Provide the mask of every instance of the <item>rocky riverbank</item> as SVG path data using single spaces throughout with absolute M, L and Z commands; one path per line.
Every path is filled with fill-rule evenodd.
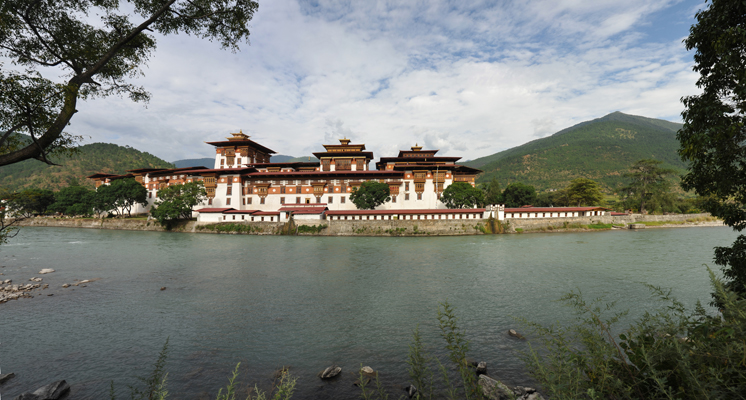
M 13 300 L 17 300 L 25 298 L 33 298 L 45 294 L 48 296 L 54 296 L 54 294 L 46 291 L 51 288 L 49 283 L 42 283 L 44 278 L 36 276 L 29 278 L 28 281 L 33 283 L 14 283 L 13 279 L 3 279 L 5 276 L 5 272 L 0 272 L 0 304 Z M 98 280 L 98 279 L 76 280 L 69 283 L 64 283 L 59 286 L 64 289 L 74 287 L 87 287 L 87 284 Z M 55 272 L 53 269 L 42 269 L 37 275 L 44 275 Z M 4 270 L 5 266 L 0 266 L 0 269 Z

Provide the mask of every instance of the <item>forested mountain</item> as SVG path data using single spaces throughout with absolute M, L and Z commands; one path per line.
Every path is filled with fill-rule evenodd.
M 175 168 L 181 168 L 203 166 L 209 168 L 213 168 L 215 163 L 215 158 L 213 157 L 211 158 L 185 159 L 181 160 L 173 161 Z
M 662 167 L 684 172 L 686 166 L 677 155 L 679 144 L 675 137 L 682 124 L 615 112 L 601 118 L 584 122 L 558 132 L 548 137 L 536 140 L 489 156 L 463 163 L 485 171 L 478 178 L 478 182 L 487 182 L 496 177 L 503 187 L 516 181 L 535 186 L 539 190 L 565 187 L 572 179 L 583 177 L 597 181 L 607 190 L 612 192 L 625 184 L 626 180 L 623 175 L 634 162 L 645 158 L 663 161 Z
M 94 143 L 78 147 L 79 153 L 69 158 L 51 160 L 61 166 L 51 166 L 36 160 L 29 160 L 7 166 L 0 167 L 0 187 L 12 191 L 28 188 L 38 188 L 56 190 L 75 182 L 93 189 L 93 182 L 85 178 L 95 173 L 124 174 L 126 170 L 142 168 L 174 168 L 173 164 L 167 162 L 147 153 L 141 152 L 133 148 L 104 143 Z

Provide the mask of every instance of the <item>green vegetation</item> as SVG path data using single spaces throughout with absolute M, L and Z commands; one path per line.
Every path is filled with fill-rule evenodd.
M 682 186 L 704 197 L 703 209 L 724 220 L 725 224 L 740 232 L 746 227 L 746 156 L 744 152 L 744 128 L 746 124 L 746 89 L 744 51 L 746 40 L 746 4 L 736 1 L 712 0 L 708 8 L 697 13 L 697 22 L 691 29 L 685 44 L 688 50 L 696 49 L 694 71 L 701 73 L 696 85 L 703 90 L 701 94 L 683 98 L 685 109 L 682 113 L 684 125 L 678 136 L 681 143 L 679 153 L 683 159 L 690 163 L 690 171 L 684 176 Z M 725 286 L 742 296 L 746 296 L 746 236 L 740 235 L 730 247 L 715 247 L 715 263 L 723 267 L 723 273 L 726 279 Z
M 382 182 L 372 181 L 364 181 L 360 187 L 355 187 L 350 195 L 350 199 L 358 209 L 366 209 L 371 210 L 380 205 L 391 200 L 390 191 L 388 184 Z
M 96 199 L 96 192 L 88 189 L 82 186 L 68 186 L 55 193 L 55 202 L 49 207 L 49 211 L 56 212 L 70 216 L 88 216 L 92 214 Z
M 392 229 L 387 229 L 384 231 L 392 236 L 400 236 L 404 234 L 406 230 L 406 228 L 396 228 Z
M 503 200 L 501 188 L 499 183 L 497 179 L 493 178 L 492 181 L 482 185 L 484 192 L 484 202 L 491 205 L 496 204 L 503 204 Z
M 27 188 L 36 188 L 56 190 L 69 186 L 79 185 L 91 189 L 95 188 L 93 181 L 84 178 L 96 173 L 126 174 L 126 170 L 142 168 L 174 168 L 173 165 L 148 153 L 141 152 L 130 147 L 101 143 L 96 143 L 77 147 L 78 152 L 70 157 L 49 157 L 54 162 L 61 166 L 51 166 L 36 160 L 29 160 L 0 168 L 0 186 L 12 191 L 17 191 Z
M 613 225 L 614 224 L 608 224 L 599 223 L 595 224 L 591 224 L 587 225 L 588 229 L 611 229 Z
M 485 171 L 477 180 L 482 184 L 496 179 L 504 185 L 519 182 L 534 186 L 540 191 L 565 187 L 575 178 L 587 178 L 598 182 L 603 190 L 613 193 L 626 184 L 624 174 L 636 160 L 653 158 L 662 161 L 664 167 L 684 172 L 686 164 L 680 160 L 676 152 L 679 146 L 676 137 L 677 130 L 681 128 L 680 124 L 615 112 L 599 119 L 584 122 L 541 139 L 463 164 Z
M 639 209 L 641 213 L 645 213 L 645 208 L 646 202 L 659 205 L 664 204 L 669 204 L 673 202 L 673 197 L 671 194 L 671 185 L 667 178 L 668 175 L 672 174 L 676 171 L 672 169 L 665 169 L 660 167 L 661 161 L 647 159 L 643 159 L 638 161 L 630 167 L 630 171 L 624 175 L 632 180 L 629 184 L 620 190 L 628 201 L 634 204 L 639 204 Z
M 173 161 L 174 168 L 178 168 L 195 167 L 203 166 L 209 168 L 213 168 L 215 161 L 215 157 L 211 158 L 186 159 L 181 160 Z
M 95 198 L 94 207 L 105 212 L 112 212 L 116 214 L 127 212 L 127 216 L 131 216 L 131 209 L 137 205 L 147 206 L 147 189 L 133 178 L 113 180 L 109 185 L 101 185 L 96 192 Z
M 326 224 L 322 225 L 311 225 L 313 226 L 305 225 L 301 225 L 297 226 L 297 231 L 298 233 L 309 234 L 317 234 L 321 232 L 323 230 L 327 228 Z
M 206 193 L 202 181 L 197 181 L 179 185 L 172 185 L 158 191 L 158 198 L 151 209 L 150 213 L 160 224 L 168 229 L 178 220 L 191 218 L 193 207 L 206 200 Z
M 216 223 L 218 224 L 204 225 L 197 226 L 197 230 L 208 230 L 220 233 L 233 233 L 250 234 L 256 232 L 261 232 L 264 230 L 258 226 L 245 223 Z
M 600 190 L 597 182 L 586 178 L 577 178 L 572 180 L 569 186 L 565 190 L 565 192 L 569 203 L 578 207 L 581 206 L 591 206 L 598 205 L 603 200 L 603 196 Z
M 484 195 L 483 191 L 466 182 L 454 182 L 443 191 L 440 201 L 446 205 L 449 209 L 463 208 L 484 207 Z
M 502 194 L 502 198 L 506 207 L 520 207 L 526 205 L 532 205 L 536 199 L 536 192 L 534 187 L 519 182 L 508 184 Z
M 46 214 L 48 207 L 55 202 L 55 197 L 53 192 L 49 190 L 37 189 L 28 189 L 21 192 L 6 195 L 7 205 L 11 213 L 15 216 L 26 218 L 38 215 Z
M 615 335 L 618 330 L 614 327 L 627 312 L 616 312 L 613 303 L 608 303 L 602 298 L 588 303 L 579 292 L 572 292 L 563 298 L 578 314 L 577 322 L 566 326 L 545 327 L 522 320 L 530 327 L 534 337 L 529 341 L 530 351 L 523 356 L 528 368 L 552 399 L 746 399 L 746 344 L 743 340 L 746 335 L 746 303 L 734 293 L 724 290 L 723 286 L 710 271 L 714 292 L 723 307 L 718 314 L 709 313 L 699 303 L 692 312 L 660 288 L 650 286 L 653 292 L 664 304 L 655 311 L 643 313 L 627 330 Z

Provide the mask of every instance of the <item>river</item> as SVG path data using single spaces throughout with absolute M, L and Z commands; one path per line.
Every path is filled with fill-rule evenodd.
M 25 228 L 8 244 L 0 247 L 1 278 L 24 284 L 35 275 L 51 286 L 34 297 L 0 304 L 0 369 L 17 375 L 0 389 L 5 399 L 61 378 L 72 384 L 73 399 L 107 399 L 111 380 L 120 398 L 127 398 L 127 385 L 148 374 L 165 340 L 169 337 L 168 384 L 172 399 L 213 399 L 237 362 L 241 362 L 239 382 L 269 388 L 274 370 L 285 364 L 298 379 L 296 399 L 349 399 L 357 395 L 352 374 L 363 364 L 373 367 L 396 399 L 407 381 L 405 360 L 413 329 L 418 325 L 429 352 L 444 357 L 436 319 L 438 303 L 446 300 L 453 305 L 471 344 L 471 358 L 487 361 L 489 374 L 512 384 L 532 383 L 516 356 L 527 344 L 506 335 L 508 328 L 522 329 L 515 316 L 543 323 L 566 322 L 573 313 L 556 299 L 573 289 L 581 289 L 587 298 L 605 296 L 636 315 L 657 305 L 644 283 L 672 288 L 674 295 L 691 307 L 698 299 L 709 302 L 710 286 L 705 264 L 712 265 L 713 246 L 731 244 L 737 234 L 722 226 L 675 229 L 620 230 L 598 232 L 448 237 L 300 237 L 191 234 L 60 228 Z M 341 365 L 344 375 L 332 382 L 323 382 L 314 376 L 331 363 Z M 99 279 L 84 286 L 63 289 L 60 285 L 77 280 Z M 53 274 L 37 275 L 43 267 L 57 270 Z

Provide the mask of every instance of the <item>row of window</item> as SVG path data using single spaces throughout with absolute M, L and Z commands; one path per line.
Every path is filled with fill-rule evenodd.
M 260 216 L 254 217 L 256 216 L 251 216 L 249 221 L 265 221 L 265 217 L 263 216 L 258 217 Z M 272 222 L 274 222 L 274 216 L 269 216 L 267 221 Z M 245 215 L 241 215 L 241 220 L 246 220 Z M 236 215 L 232 215 L 232 220 L 236 220 Z M 223 215 L 223 220 L 227 220 L 226 219 L 227 216 Z
M 552 217 L 552 213 L 507 213 L 505 218 L 521 218 L 522 214 L 526 214 L 526 217 L 529 218 L 531 217 L 531 214 L 534 214 L 534 218 L 541 218 Z M 561 213 L 557 213 L 559 218 L 560 217 L 572 217 L 574 213 L 570 212 L 563 212 Z M 539 214 L 541 214 L 541 217 L 539 217 Z M 601 215 L 599 214 L 594 214 L 597 215 Z
M 404 215 L 400 218 L 403 220 L 439 219 L 481 219 L 482 218 L 481 214 L 458 214 L 458 216 L 451 214 L 449 218 L 449 215 L 437 214 L 439 215 L 415 215 Z M 348 218 L 352 220 L 387 220 L 400 219 L 399 216 L 387 215 L 377 215 L 371 216 L 369 215 L 364 217 L 362 216 L 330 216 L 330 220 L 348 220 Z M 249 221 L 265 221 L 265 216 L 251 216 Z M 274 216 L 269 216 L 268 222 L 274 222 Z M 246 220 L 246 216 L 242 214 L 240 220 Z M 223 214 L 223 220 L 227 220 L 227 216 Z M 236 220 L 236 215 L 232 215 L 232 220 Z
M 401 216 L 393 215 L 353 216 L 349 216 L 349 220 L 390 220 L 394 219 L 411 220 L 429 219 L 433 220 L 438 219 L 481 219 L 483 215 L 476 213 L 474 214 L 457 214 L 459 215 L 451 214 L 441 214 L 433 215 L 429 214 L 423 215 L 405 215 Z M 330 219 L 335 220 L 348 220 L 348 216 L 330 216 Z

